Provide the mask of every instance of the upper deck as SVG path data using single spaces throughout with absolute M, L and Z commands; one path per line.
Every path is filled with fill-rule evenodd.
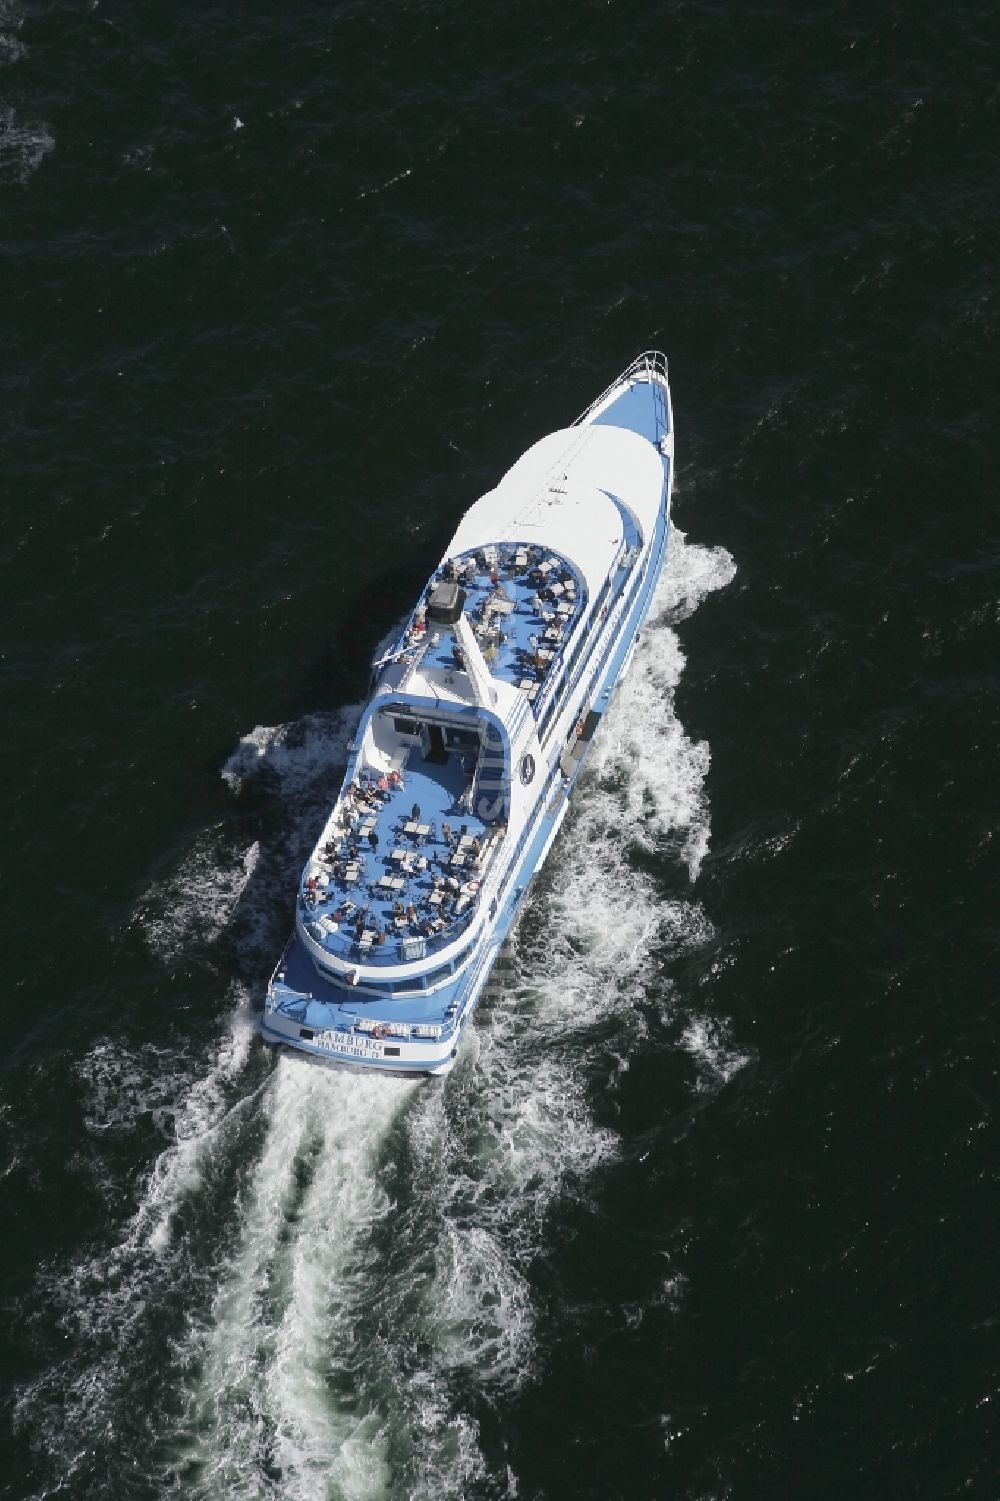
M 405 668 L 394 688 L 419 693 L 430 687 L 438 689 L 466 668 L 462 647 L 450 631 L 437 631 L 427 619 L 426 602 L 438 583 L 455 581 L 464 593 L 464 608 L 491 678 L 519 687 L 533 706 L 548 676 L 584 612 L 589 596 L 577 569 L 565 557 L 532 544 L 512 543 L 476 549 L 449 559 L 433 575 L 424 598 L 411 617 L 396 650 Z

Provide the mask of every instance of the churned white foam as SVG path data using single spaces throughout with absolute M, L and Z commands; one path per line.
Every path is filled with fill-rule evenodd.
M 133 1228 L 135 1233 L 144 1233 L 152 1250 L 162 1252 L 168 1244 L 173 1218 L 182 1199 L 201 1185 L 204 1161 L 233 1115 L 247 1111 L 252 1096 L 238 1090 L 257 1031 L 249 994 L 244 988 L 233 985 L 233 1004 L 228 1014 L 227 1028 L 208 1071 L 193 1080 L 174 1110 L 175 1144 L 158 1158 Z
M 111 1249 L 40 1274 L 44 1301 L 74 1338 L 64 1363 L 19 1396 L 18 1420 L 61 1458 L 67 1476 L 87 1453 L 87 1436 L 107 1426 L 127 1378 L 127 1362 L 143 1344 L 146 1311 L 168 1296 L 181 1295 L 198 1259 L 178 1212 L 233 1179 L 234 1158 L 261 1127 L 260 1070 L 251 1066 L 257 1031 L 250 992 L 233 981 L 226 1030 L 209 1057 L 154 1041 L 135 1051 L 104 1039 L 79 1064 L 86 1128 L 96 1139 L 152 1128 L 168 1141 L 154 1162 L 132 1217 Z M 303 1495 L 326 1493 L 304 1479 L 318 1452 L 325 1467 L 336 1450 L 344 1494 L 378 1494 L 377 1416 L 360 1425 L 350 1413 L 331 1438 L 325 1401 L 314 1376 L 325 1360 L 324 1323 L 314 1280 L 329 1246 L 347 1248 L 352 1231 L 385 1204 L 374 1173 L 355 1175 L 359 1157 L 373 1151 L 380 1108 L 392 1114 L 393 1082 L 313 1071 L 297 1061 L 279 1070 L 264 1111 L 265 1141 L 259 1174 L 251 1156 L 252 1201 L 244 1247 L 224 1284 L 209 1325 L 213 1337 L 198 1348 L 222 1375 L 230 1336 L 241 1325 L 253 1330 L 274 1289 L 286 1289 L 287 1309 L 256 1356 L 256 1423 L 267 1436 L 268 1464 L 283 1463 Z M 243 774 L 270 767 L 289 818 L 278 853 L 255 842 L 233 850 L 216 831 L 201 838 L 172 875 L 148 890 L 135 919 L 152 951 L 171 964 L 232 928 L 250 886 L 288 878 L 286 853 L 314 818 L 342 773 L 352 711 L 249 736 L 235 756 Z M 294 1196 L 316 1148 L 313 1187 L 288 1221 L 281 1211 L 286 1194 Z M 283 1250 L 255 1277 L 272 1231 Z M 245 1491 L 254 1494 L 263 1472 L 247 1464 Z M 248 1315 L 240 1303 L 243 1285 L 253 1306 Z M 241 1399 L 230 1385 L 231 1414 Z M 109 1204 L 121 1193 L 109 1179 Z M 205 1444 L 208 1467 L 219 1457 Z M 234 1448 L 244 1429 L 233 1423 Z
M 286 905 L 306 849 L 320 830 L 343 777 L 348 749 L 360 710 L 356 705 L 331 714 L 310 716 L 299 723 L 257 728 L 242 739 L 222 769 L 222 777 L 236 795 L 260 779 L 280 804 L 280 831 L 266 842 L 233 847 L 225 830 L 212 830 L 200 837 L 172 875 L 150 887 L 139 903 L 133 922 L 155 954 L 169 965 L 183 960 L 195 947 L 215 943 L 225 932 L 237 938 L 239 959 L 258 965 L 277 958 L 283 938 L 275 926 L 275 904 Z M 238 916 L 238 933 L 232 932 Z
M 58 1460 L 65 1483 L 70 1487 L 77 1466 L 87 1461 L 92 1436 L 107 1427 L 126 1378 L 126 1361 L 139 1343 L 146 1311 L 183 1272 L 171 1235 L 172 1220 L 183 1201 L 202 1187 L 205 1166 L 215 1152 L 225 1157 L 227 1128 L 246 1109 L 250 1098 L 241 1087 L 254 1031 L 246 993 L 234 986 L 226 1030 L 208 1058 L 152 1045 L 135 1052 L 104 1039 L 79 1063 L 77 1071 L 84 1088 L 83 1121 L 89 1135 L 131 1134 L 144 1116 L 172 1141 L 158 1155 L 132 1214 L 116 1243 L 68 1266 L 43 1268 L 38 1275 L 39 1295 L 66 1334 L 66 1356 L 17 1397 L 14 1422 Z M 122 1187 L 108 1183 L 107 1192 L 117 1202 Z
M 428 1335 L 438 1377 L 465 1370 L 493 1387 L 516 1387 L 527 1370 L 534 1336 L 534 1317 L 523 1267 L 517 1256 L 518 1243 L 537 1245 L 537 1236 L 522 1223 L 552 1191 L 552 1156 L 542 1136 L 536 1143 L 523 1103 L 508 1092 L 483 1090 L 481 1040 L 459 1075 L 454 1075 L 448 1094 L 427 1091 L 406 1120 L 413 1163 L 411 1191 L 432 1221 L 426 1228 L 432 1253 L 423 1292 L 421 1322 Z M 437 1389 L 442 1397 L 448 1392 L 443 1380 Z M 423 1393 L 425 1415 L 431 1394 Z M 532 1165 L 521 1174 L 526 1156 Z
M 194 943 L 204 944 L 214 942 L 229 924 L 260 859 L 260 846 L 256 841 L 243 850 L 225 850 L 217 838 L 210 835 L 199 841 L 168 879 L 151 887 L 142 898 L 133 921 L 152 950 L 167 963 L 175 963 L 189 953 Z
M 238 1247 L 227 1263 L 205 1327 L 194 1334 L 182 1361 L 200 1372 L 190 1396 L 182 1450 L 173 1467 L 198 1496 L 255 1496 L 265 1491 L 264 1474 L 278 1475 L 283 1498 L 387 1496 L 389 1479 L 383 1416 L 357 1386 L 368 1355 L 357 1324 L 378 1289 L 365 1257 L 371 1230 L 390 1208 L 378 1171 L 377 1153 L 384 1134 L 416 1084 L 329 1069 L 287 1057 L 279 1061 L 265 1099 L 266 1133 L 263 1151 L 243 1206 Z
M 446 1386 L 433 1374 L 418 1370 L 411 1380 L 408 1391 L 411 1452 L 404 1482 L 397 1492 L 409 1501 L 458 1501 L 468 1495 L 472 1483 L 486 1479 L 489 1473 L 481 1448 L 478 1424 L 466 1414 L 454 1411 Z M 493 1494 L 514 1496 L 515 1490 L 497 1491 L 497 1477 L 491 1476 Z
M 723 1023 L 709 1017 L 693 1017 L 688 1021 L 681 1038 L 681 1044 L 695 1059 L 699 1072 L 697 1088 L 700 1093 L 710 1093 L 720 1088 L 751 1061 L 751 1054 L 734 1045 Z
M 490 1380 L 506 1386 L 519 1381 L 525 1370 L 525 1356 L 530 1347 L 533 1320 L 530 1293 L 524 1278 L 493 1228 L 474 1221 L 463 1225 L 448 1217 L 444 1222 L 436 1254 L 434 1297 L 427 1326 L 434 1336 L 436 1363 L 443 1369 L 465 1368 L 488 1373 Z
M 317 783 L 325 789 L 332 773 L 339 780 L 344 775 L 348 754 L 364 705 L 356 702 L 331 712 L 308 715 L 292 723 L 275 726 L 259 726 L 242 738 L 222 769 L 222 775 L 234 792 L 263 774 L 277 778 L 283 796 L 289 799 L 300 799 L 316 790 Z M 380 662 L 398 640 L 405 622 L 404 616 L 382 638 L 373 651 L 372 664 Z
M 0 183 L 6 180 L 26 183 L 38 167 L 46 155 L 54 149 L 55 141 L 44 123 L 28 124 L 20 121 L 12 107 L 0 108 Z
M 23 15 L 10 0 L 0 0 L 0 65 L 13 63 L 25 55 L 27 50 L 17 35 L 23 24 Z
M 222 769 L 223 777 L 235 792 L 253 779 L 268 773 L 279 781 L 283 796 L 292 799 L 313 791 L 318 781 L 325 786 L 331 775 L 342 778 L 347 759 L 348 749 L 361 713 L 362 705 L 349 705 L 333 713 L 311 715 L 293 723 L 276 726 L 259 726 L 242 738 Z
M 667 563 L 660 580 L 654 602 L 652 617 L 653 622 L 666 616 L 673 621 L 679 621 L 691 615 L 708 595 L 728 586 L 737 572 L 735 561 L 725 548 L 688 543 L 685 534 L 675 526 L 671 530 Z
M 208 1061 L 151 1043 L 136 1053 L 101 1042 L 79 1063 L 78 1072 L 87 1089 L 84 1105 L 84 1121 L 90 1131 L 132 1130 L 143 1115 L 173 1139 L 156 1159 L 124 1239 L 114 1254 L 117 1259 L 143 1246 L 159 1252 L 167 1248 L 171 1219 L 182 1199 L 200 1184 L 202 1163 L 233 1114 L 246 1109 L 249 1097 L 238 1089 L 256 1032 L 247 991 L 234 984 L 224 1032 Z
M 598 778 L 598 791 L 590 789 L 578 800 L 596 815 L 619 816 L 618 839 L 651 851 L 667 840 L 675 843 L 693 881 L 708 849 L 709 821 L 704 787 L 711 756 L 707 744 L 690 740 L 676 716 L 674 696 L 686 663 L 676 634 L 666 622 L 690 614 L 707 594 L 728 584 L 736 571 L 726 550 L 688 545 L 682 532 L 672 532 L 667 566 L 660 580 L 645 635 L 592 750 L 588 770 Z

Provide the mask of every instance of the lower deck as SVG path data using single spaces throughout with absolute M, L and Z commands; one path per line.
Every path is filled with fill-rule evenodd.
M 278 1010 L 287 1016 L 297 1016 L 313 1030 L 348 1026 L 366 1029 L 369 1024 L 378 1025 L 380 1018 L 384 1018 L 387 1029 L 409 1030 L 424 1023 L 434 1024 L 434 1031 L 443 1030 L 453 991 L 461 984 L 460 976 L 451 985 L 432 992 L 416 989 L 391 995 L 378 995 L 325 980 L 318 974 L 310 957 L 298 939 L 293 937 L 282 959 L 278 978 L 271 983 Z

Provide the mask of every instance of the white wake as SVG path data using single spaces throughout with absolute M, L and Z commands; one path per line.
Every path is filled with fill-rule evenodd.
M 467 1497 L 479 1482 L 516 1496 L 516 1477 L 491 1470 L 469 1394 L 510 1395 L 538 1370 L 537 1317 L 531 1271 L 545 1251 L 553 1207 L 581 1193 L 618 1151 L 617 1137 L 594 1118 L 594 1083 L 625 1069 L 647 1036 L 651 1018 L 673 1005 L 662 959 L 707 942 L 713 929 L 691 888 L 709 845 L 708 746 L 690 740 L 676 716 L 674 697 L 685 663 L 674 625 L 734 574 L 725 551 L 689 546 L 676 530 L 651 620 L 621 691 L 602 727 L 567 821 L 511 944 L 503 954 L 457 1067 L 443 1084 L 375 1078 L 281 1056 L 270 1072 L 252 1071 L 253 1021 L 244 1004 L 209 1068 L 169 1099 L 177 1140 L 158 1160 L 138 1209 L 93 1308 L 97 1319 L 124 1318 L 198 1256 L 179 1220 L 184 1204 L 210 1192 L 216 1153 L 237 1150 L 249 1154 L 231 1206 L 228 1232 L 198 1276 L 211 1295 L 192 1298 L 189 1318 L 163 1357 L 172 1397 L 148 1478 L 162 1495 L 280 1497 L 286 1501 L 406 1497 L 410 1501 Z M 173 963 L 194 930 L 211 941 L 247 905 L 273 909 L 335 793 L 357 709 L 247 735 L 223 771 L 236 796 L 272 787 L 290 818 L 279 843 L 252 844 L 216 862 L 196 849 L 175 881 L 144 902 L 142 926 L 152 949 Z M 697 1060 L 699 1091 L 718 1086 L 746 1061 L 716 1018 L 679 1016 L 680 1042 Z M 70 1430 L 98 1425 L 121 1362 L 102 1378 L 82 1378 Z M 111 1130 L 120 1094 L 112 1059 L 94 1056 L 94 1121 Z M 677 873 L 668 897 L 647 870 L 665 865 Z M 263 915 L 251 941 L 263 951 L 274 922 Z M 81 1301 L 93 1291 L 85 1273 L 76 1292 Z

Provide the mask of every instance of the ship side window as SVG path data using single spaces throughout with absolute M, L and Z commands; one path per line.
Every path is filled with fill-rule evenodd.
M 587 642 L 585 638 L 581 638 L 577 643 L 568 661 L 566 670 L 567 677 L 571 678 L 575 667 L 580 657 L 582 651 Z
M 414 719 L 398 716 L 393 718 L 393 724 L 395 729 L 398 734 L 409 737 L 416 737 L 420 735 L 421 727 L 419 723 Z
M 429 990 L 447 979 L 452 972 L 452 966 L 448 964 L 428 973 L 424 978 L 424 984 Z
M 558 692 L 554 692 L 544 712 L 538 727 L 539 740 L 543 738 L 547 732 L 556 709 L 558 705 L 559 696 Z
M 479 745 L 479 737 L 478 732 L 458 728 L 450 727 L 445 730 L 445 741 L 448 746 L 456 749 L 478 751 Z

